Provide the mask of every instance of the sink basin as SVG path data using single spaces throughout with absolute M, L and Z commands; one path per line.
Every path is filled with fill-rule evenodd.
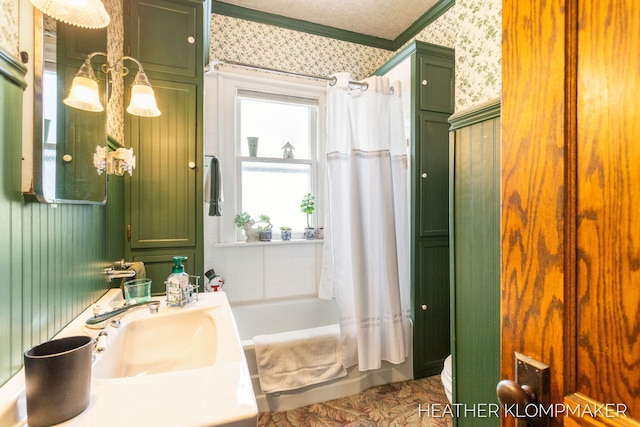
M 76 417 L 62 423 L 60 427 L 136 427 L 143 426 L 166 427 L 224 426 L 231 427 L 256 426 L 258 410 L 246 361 L 230 306 L 224 292 L 201 293 L 198 300 L 181 307 L 170 307 L 165 304 L 164 297 L 153 298 L 161 301 L 158 313 L 152 314 L 146 309 L 132 310 L 121 320 L 119 328 L 108 326 L 105 330 L 108 334 L 104 351 L 95 355 L 92 370 L 90 403 L 87 409 Z M 0 389 L 0 425 L 25 427 L 27 420 L 23 369 Z M 76 335 L 88 335 L 95 339 L 100 331 L 86 328 L 85 321 L 94 314 L 90 306 L 54 338 Z M 120 289 L 111 289 L 95 303 L 107 309 L 120 306 L 124 303 Z
M 124 321 L 121 330 L 116 334 L 108 330 L 107 349 L 103 355 L 97 356 L 93 368 L 94 378 L 110 378 L 131 377 L 200 368 L 213 365 L 216 361 L 219 346 L 216 322 L 216 311 L 221 311 L 220 307 L 183 311 L 169 309 L 167 313 L 131 319 L 128 323 Z

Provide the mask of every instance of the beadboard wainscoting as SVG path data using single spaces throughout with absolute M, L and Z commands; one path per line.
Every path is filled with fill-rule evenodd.
M 452 346 L 454 377 L 454 402 L 473 405 L 478 402 L 497 404 L 494 387 L 500 378 L 500 142 L 500 103 L 499 99 L 453 115 L 449 120 L 452 126 L 450 150 L 451 174 L 451 220 L 453 231 L 451 239 L 451 259 L 455 261 L 451 272 L 452 296 Z M 457 426 L 496 426 L 500 423 L 496 417 L 476 418 L 460 417 Z

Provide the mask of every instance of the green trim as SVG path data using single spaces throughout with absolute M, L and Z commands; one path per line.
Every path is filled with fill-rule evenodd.
M 421 31 L 441 16 L 448 10 L 455 5 L 455 0 L 441 0 L 433 6 L 407 29 L 396 38 L 393 42 L 395 49 L 398 49 L 414 37 Z
M 323 25 L 317 24 L 273 14 L 254 10 L 213 0 L 212 5 L 212 13 L 233 17 L 288 29 L 336 39 L 369 46 L 382 49 L 391 50 L 395 49 L 392 41 L 376 37 L 339 29 Z
M 453 114 L 448 120 L 451 125 L 450 130 L 455 130 L 498 117 L 501 115 L 501 102 L 499 97 L 462 112 Z
M 387 50 L 394 51 L 398 49 L 443 14 L 455 4 L 455 0 L 441 0 L 437 3 L 394 40 L 385 39 L 314 23 L 259 11 L 222 2 L 218 0 L 212 0 L 211 11 L 213 13 L 265 24 L 349 42 Z
M 0 74 L 6 77 L 24 90 L 27 86 L 27 83 L 24 77 L 27 71 L 27 68 L 8 52 L 2 48 L 0 48 Z
M 415 53 L 421 53 L 428 54 L 435 57 L 441 57 L 450 60 L 455 51 L 454 49 L 416 40 L 415 40 L 408 45 L 373 73 L 373 75 L 384 75 L 408 57 Z

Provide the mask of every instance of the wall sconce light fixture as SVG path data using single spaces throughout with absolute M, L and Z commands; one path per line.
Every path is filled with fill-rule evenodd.
M 43 13 L 57 20 L 80 27 L 94 29 L 106 27 L 110 21 L 110 17 L 101 0 L 31 0 L 32 4 Z
M 130 103 L 126 110 L 130 114 L 143 117 L 155 117 L 161 114 L 157 106 L 153 90 L 140 62 L 129 56 L 124 56 L 112 65 L 108 63 L 102 65 L 102 71 L 106 76 L 106 82 L 107 100 L 109 96 L 109 85 L 112 72 L 124 76 L 128 75 L 129 71 L 123 64 L 123 60 L 130 60 L 138 66 L 138 70 L 131 87 L 131 96 Z M 68 97 L 63 100 L 64 105 L 87 111 L 100 112 L 104 110 L 100 97 L 98 82 L 90 62 L 93 57 L 97 55 L 108 56 L 102 52 L 95 52 L 88 55 L 73 80 Z M 108 152 L 107 148 L 98 146 L 94 158 L 94 164 L 99 174 L 106 170 L 108 174 L 123 175 L 126 170 L 131 176 L 136 164 L 136 160 L 132 149 L 119 148 L 113 152 Z

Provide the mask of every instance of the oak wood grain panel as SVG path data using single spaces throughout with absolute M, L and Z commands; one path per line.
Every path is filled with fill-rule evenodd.
M 629 415 L 640 418 L 640 267 L 640 170 L 638 162 L 640 158 L 640 75 L 638 71 L 640 63 L 640 4 L 634 0 L 603 2 L 581 0 L 579 4 L 578 63 L 578 245 L 578 340 L 577 391 L 602 402 L 623 402 L 629 406 Z
M 503 0 L 502 16 L 503 28 L 502 87 L 502 210 L 501 217 L 502 357 L 501 373 L 503 377 L 513 379 L 514 351 L 521 352 L 550 365 L 552 374 L 551 393 L 552 402 L 561 402 L 564 392 L 563 375 L 564 369 L 563 348 L 565 233 L 564 221 L 566 205 L 565 186 L 566 175 L 565 162 L 565 29 L 564 0 L 544 1 Z

